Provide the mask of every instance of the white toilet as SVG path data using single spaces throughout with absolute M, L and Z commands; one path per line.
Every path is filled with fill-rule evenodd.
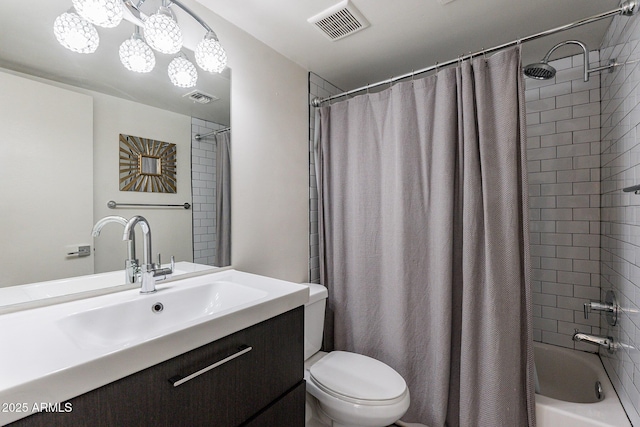
M 305 375 L 307 395 L 307 427 L 325 426 L 340 427 L 385 427 L 400 419 L 409 407 L 410 400 L 409 391 L 404 380 L 395 370 L 378 360 L 362 355 L 348 352 L 338 351 L 327 353 L 320 351 L 322 341 L 326 300 L 328 293 L 326 287 L 316 284 L 307 284 L 310 288 L 310 300 L 305 306 L 304 324 L 305 346 Z

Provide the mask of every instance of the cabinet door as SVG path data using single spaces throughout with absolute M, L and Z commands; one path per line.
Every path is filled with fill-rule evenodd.
M 14 426 L 85 426 L 102 427 L 125 426 L 151 426 L 158 427 L 201 426 L 232 427 L 237 426 L 265 408 L 299 383 L 303 376 L 303 306 L 182 355 L 99 388 L 71 400 L 72 411 L 67 413 L 40 413 L 15 422 Z M 182 377 L 201 371 L 239 352 L 244 353 L 177 386 L 173 386 L 177 376 Z
M 247 422 L 242 424 L 242 427 L 304 427 L 305 423 L 305 402 L 306 386 L 304 380 L 277 401 Z

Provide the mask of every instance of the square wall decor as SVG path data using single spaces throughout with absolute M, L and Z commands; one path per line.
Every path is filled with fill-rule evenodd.
M 121 191 L 176 193 L 177 184 L 176 177 L 176 145 L 160 141 L 128 135 L 120 134 L 119 139 L 119 187 Z

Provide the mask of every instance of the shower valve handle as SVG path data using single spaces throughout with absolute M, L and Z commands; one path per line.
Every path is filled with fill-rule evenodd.
M 590 301 L 590 302 L 584 304 L 584 318 L 588 320 L 588 313 L 593 310 L 599 311 L 610 312 L 614 312 L 614 304 L 606 303 Z
M 583 307 L 584 313 L 584 319 L 588 319 L 589 312 L 591 311 L 590 308 L 590 303 L 584 303 Z M 577 330 L 576 328 L 576 332 L 578 332 Z

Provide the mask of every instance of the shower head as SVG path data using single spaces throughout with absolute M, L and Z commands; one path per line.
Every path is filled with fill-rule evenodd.
M 587 46 L 582 42 L 575 40 L 569 40 L 557 44 L 549 50 L 543 59 L 538 63 L 530 64 L 524 67 L 524 74 L 528 77 L 540 80 L 545 80 L 553 78 L 556 74 L 556 70 L 548 64 L 551 54 L 557 49 L 565 45 L 572 44 L 578 45 L 583 51 L 583 59 L 584 81 L 587 82 L 589 78 L 589 65 L 588 61 L 589 55 Z
M 556 69 L 543 60 L 541 62 L 528 65 L 524 67 L 524 72 L 525 76 L 535 79 L 540 80 L 546 80 L 550 79 L 554 77 L 556 73 Z

